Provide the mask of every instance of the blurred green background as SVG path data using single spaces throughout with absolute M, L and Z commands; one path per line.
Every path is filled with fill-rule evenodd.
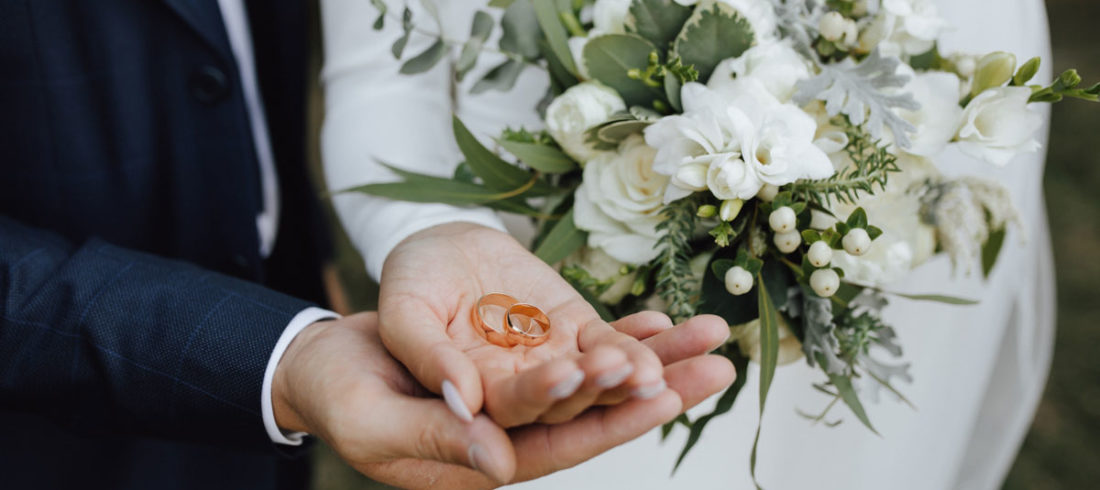
M 1100 252 L 1100 129 L 1100 106 L 1074 100 L 1054 106 L 1045 184 L 1057 269 L 1058 305 L 1058 327 L 1053 364 L 1048 385 L 1031 429 L 1003 488 L 1011 490 L 1100 488 L 1100 364 L 1096 352 L 1100 344 L 1100 329 L 1095 324 L 1100 315 L 1100 261 L 1090 255 Z M 1056 68 L 1076 67 L 1088 84 L 1100 80 L 1100 0 L 1047 0 Z M 337 230 L 338 266 L 335 272 L 347 291 L 346 306 L 352 310 L 374 309 L 377 289 L 364 275 L 362 262 L 341 231 Z M 345 466 L 324 444 L 317 444 L 313 457 L 315 461 L 313 488 L 317 490 L 374 489 L 387 487 L 374 483 Z M 311 102 L 311 127 L 319 128 L 323 113 L 322 91 L 315 84 Z M 312 72 L 316 82 L 321 63 L 319 36 L 315 36 Z M 316 130 L 311 135 L 311 150 L 315 167 L 319 158 Z M 994 7 L 997 0 L 985 0 Z

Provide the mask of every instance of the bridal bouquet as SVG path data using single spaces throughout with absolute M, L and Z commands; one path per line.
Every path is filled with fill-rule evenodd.
M 418 174 L 391 167 L 404 181 L 366 185 L 354 191 L 403 200 L 484 206 L 532 217 L 538 228 L 533 251 L 554 266 L 608 319 L 643 308 L 659 308 L 678 320 L 701 312 L 719 315 L 730 324 L 731 340 L 718 351 L 732 360 L 742 374 L 750 361 L 759 363 L 761 412 L 778 366 L 802 360 L 821 370 L 821 382 L 812 386 L 827 397 L 822 412 L 805 416 L 820 423 L 840 401 L 870 430 L 875 430 L 862 401 L 884 389 L 905 401 L 894 383 L 909 379 L 898 336 L 881 318 L 890 292 L 883 288 L 937 253 L 946 253 L 961 271 L 989 274 L 1016 215 L 1009 193 L 994 181 L 976 177 L 946 178 L 937 171 L 936 158 L 947 145 L 1000 167 L 1021 153 L 1037 151 L 1042 118 L 1031 105 L 1072 97 L 1097 101 L 1100 84 L 1085 88 L 1074 70 L 1064 72 L 1049 86 L 1028 85 L 1040 67 L 1038 58 L 1019 64 L 1008 52 L 941 54 L 936 43 L 946 24 L 926 0 L 494 0 L 488 6 L 502 10 L 497 48 L 487 46 L 497 21 L 488 12 L 476 12 L 468 40 L 454 41 L 439 34 L 435 44 L 403 63 L 403 74 L 427 71 L 455 48 L 455 76 L 464 78 L 484 51 L 503 53 L 505 59 L 474 84 L 472 91 L 509 90 L 523 69 L 540 69 L 549 80 L 549 91 L 538 108 L 546 130 L 508 129 L 486 148 L 455 118 L 454 135 L 465 159 L 451 179 Z M 681 461 L 711 418 L 729 410 L 746 379 L 742 376 L 719 400 L 713 414 L 678 421 L 691 429 Z M 392 47 L 399 60 L 411 33 L 421 29 L 407 7 L 400 17 L 375 0 L 380 12 L 376 29 L 388 19 L 401 22 L 405 33 Z M 931 294 L 904 297 L 966 305 L 967 300 Z M 424 1 L 425 12 L 437 16 L 433 3 Z

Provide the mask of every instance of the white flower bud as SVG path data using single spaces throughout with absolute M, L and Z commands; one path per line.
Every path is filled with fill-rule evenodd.
M 867 252 L 871 244 L 871 239 L 865 229 L 859 228 L 853 228 L 845 235 L 842 241 L 843 246 L 846 252 L 854 256 L 860 256 Z
M 757 194 L 757 198 L 758 198 L 765 202 L 770 202 L 774 200 L 780 189 L 776 186 L 771 184 L 764 184 L 760 189 Z
M 753 278 L 752 274 L 742 267 L 738 266 L 734 266 L 727 271 L 724 278 L 726 289 L 733 295 L 737 296 L 742 295 L 750 291 L 753 286 Z
M 737 217 L 743 207 L 744 201 L 740 199 L 731 199 L 722 202 L 721 206 L 718 213 L 721 220 L 727 222 L 731 221 Z
M 1015 72 L 1016 66 L 1016 59 L 1013 54 L 1005 52 L 994 52 L 986 55 L 977 61 L 971 92 L 971 96 L 975 96 L 988 89 L 1002 86 L 1010 80 Z
M 846 29 L 845 25 L 847 20 L 843 15 L 838 12 L 833 11 L 828 13 L 821 18 L 819 25 L 819 32 L 824 39 L 835 42 L 843 37 Z
M 688 164 L 680 167 L 674 177 L 673 182 L 677 185 L 684 188 L 694 190 L 705 190 L 707 187 L 707 173 L 708 167 L 704 164 Z
M 963 78 L 970 78 L 974 73 L 976 69 L 976 59 L 972 56 L 964 55 L 958 57 L 955 61 L 956 72 Z
M 833 250 L 823 239 L 812 243 L 807 253 L 807 259 L 814 267 L 826 267 L 832 260 Z
M 788 232 L 775 234 L 773 240 L 779 251 L 785 254 L 795 251 L 801 243 L 801 234 L 797 231 L 790 231 Z
M 810 277 L 810 285 L 816 294 L 822 297 L 829 297 L 835 294 L 840 284 L 838 273 L 832 269 L 818 269 L 813 272 Z
M 793 209 L 787 206 L 776 208 L 769 216 L 769 224 L 772 229 L 778 233 L 785 233 L 795 230 L 797 223 L 797 216 Z

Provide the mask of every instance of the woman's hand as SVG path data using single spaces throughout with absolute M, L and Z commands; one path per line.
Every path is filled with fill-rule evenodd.
M 382 274 L 380 298 L 381 336 L 387 348 L 426 388 L 443 395 L 456 415 L 467 420 L 482 410 L 504 428 L 536 422 L 555 423 L 569 420 L 597 402 L 603 394 L 605 400 L 621 401 L 626 393 L 643 400 L 656 397 L 666 390 L 659 357 L 632 337 L 615 331 L 559 274 L 505 233 L 473 224 L 453 223 L 430 228 L 408 237 L 389 254 Z M 548 341 L 540 345 L 505 348 L 490 343 L 477 332 L 481 327 L 472 324 L 471 312 L 479 298 L 487 293 L 504 293 L 543 309 L 552 323 Z

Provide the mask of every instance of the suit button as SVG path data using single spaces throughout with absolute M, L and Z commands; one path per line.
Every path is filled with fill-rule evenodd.
M 192 74 L 190 81 L 190 88 L 193 96 L 201 102 L 209 104 L 216 102 L 229 94 L 229 85 L 228 80 L 224 72 L 216 66 L 207 65 L 200 68 Z

